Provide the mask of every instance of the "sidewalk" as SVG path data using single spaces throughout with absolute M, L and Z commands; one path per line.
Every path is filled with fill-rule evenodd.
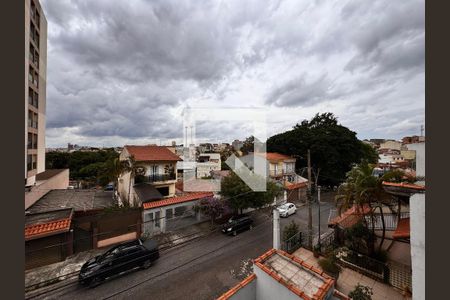
M 94 249 L 89 251 L 81 252 L 69 257 L 64 261 L 40 267 L 25 271 L 25 292 L 28 293 L 47 286 L 56 284 L 62 281 L 66 281 L 71 280 L 76 281 L 79 271 L 84 263 L 90 259 L 106 251 L 106 249 Z M 211 232 L 211 221 L 206 221 L 201 223 L 196 224 L 183 228 L 179 230 L 158 235 L 153 237 L 160 244 L 162 249 L 172 248 L 186 243 L 206 235 Z

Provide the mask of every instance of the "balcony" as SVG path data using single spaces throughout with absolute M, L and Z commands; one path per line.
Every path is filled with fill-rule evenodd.
M 176 177 L 175 173 L 171 173 L 169 174 L 157 174 L 149 175 L 148 178 L 148 182 L 155 182 L 164 181 L 175 180 L 176 178 Z
M 146 183 L 163 182 L 166 181 L 175 180 L 176 179 L 176 175 L 175 173 L 172 173 L 168 174 L 153 174 L 148 176 L 138 175 L 135 178 L 134 182 L 135 184 Z
M 292 170 L 270 170 L 269 172 L 269 176 L 272 177 L 280 177 L 289 175 L 293 175 L 295 172 Z

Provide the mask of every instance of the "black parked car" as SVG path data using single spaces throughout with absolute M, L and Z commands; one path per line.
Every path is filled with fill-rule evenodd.
M 91 259 L 84 264 L 81 269 L 79 275 L 79 282 L 84 285 L 88 285 L 92 287 L 96 286 L 106 279 L 137 267 L 147 269 L 159 256 L 158 245 L 156 241 L 152 240 L 143 241 L 139 239 L 138 239 L 120 244 L 113 247 L 104 253 Z
M 237 235 L 237 233 L 248 229 L 252 229 L 253 225 L 253 221 L 248 215 L 242 214 L 244 215 L 239 215 L 231 217 L 227 223 L 222 226 L 222 232 L 229 235 L 231 234 L 235 236 Z

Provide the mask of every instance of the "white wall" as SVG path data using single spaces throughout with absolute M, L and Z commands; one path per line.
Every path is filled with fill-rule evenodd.
M 412 278 L 413 300 L 420 300 L 425 299 L 425 194 L 416 194 L 410 197 L 410 225 L 411 235 L 410 239 L 411 247 L 412 273 Z
M 407 144 L 408 150 L 415 150 L 416 152 L 416 176 L 425 177 L 425 142 L 421 143 Z
M 255 278 L 249 283 L 244 287 L 240 289 L 234 294 L 230 297 L 230 299 L 235 300 L 256 300 L 256 287 L 258 278 Z
M 281 284 L 265 272 L 255 265 L 254 266 L 254 272 L 256 275 L 256 299 L 261 300 L 271 300 L 276 299 L 291 300 L 298 300 L 299 298 L 297 295 Z

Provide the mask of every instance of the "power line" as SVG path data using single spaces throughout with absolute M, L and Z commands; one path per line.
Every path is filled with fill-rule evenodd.
M 119 291 L 112 295 L 110 295 L 103 299 L 108 299 L 140 285 L 150 280 L 168 273 L 172 271 L 182 267 L 208 254 L 210 254 L 219 250 L 231 244 L 229 243 L 219 247 L 213 250 L 195 257 L 189 261 L 169 270 L 166 271 L 149 278 L 123 290 Z M 34 295 L 26 299 L 34 298 L 47 293 L 66 287 L 74 284 L 73 282 L 53 289 L 51 289 L 37 295 Z M 186 241 L 186 242 L 171 246 L 164 249 L 166 252 L 173 248 L 175 248 L 183 244 L 190 242 L 191 241 Z M 268 218 L 253 228 L 257 228 L 263 225 L 270 220 L 270 216 L 263 214 Z M 206 235 L 201 237 L 205 237 L 217 231 L 220 228 L 215 228 L 217 229 L 211 231 Z M 68 273 L 71 274 L 77 273 L 80 271 L 76 271 L 78 272 Z M 67 274 L 63 276 L 67 276 Z
M 171 272 L 175 270 L 185 266 L 194 261 L 198 260 L 198 259 L 222 249 L 227 246 L 231 245 L 233 243 L 229 243 L 227 244 L 216 248 L 204 254 L 199 255 L 188 261 L 184 263 L 173 268 L 156 275 L 150 277 L 131 286 L 125 289 L 116 292 L 102 299 L 103 300 L 109 299 L 125 292 L 135 288 L 140 285 L 144 284 L 146 282 Z M 260 224 L 254 227 L 255 228 L 261 226 L 266 223 L 269 219 L 267 219 Z M 247 244 L 255 242 L 251 241 Z

